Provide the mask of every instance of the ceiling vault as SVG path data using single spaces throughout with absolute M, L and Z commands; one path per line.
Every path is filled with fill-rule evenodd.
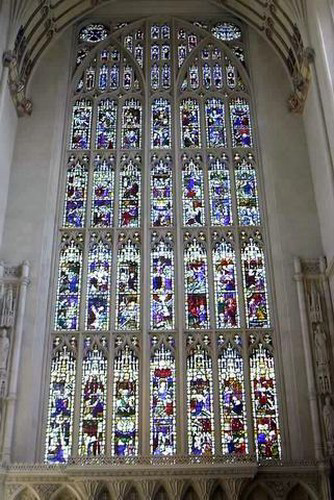
M 66 28 L 81 18 L 93 12 L 98 7 L 118 0 L 11 0 L 11 32 L 12 36 L 10 44 L 3 57 L 3 64 L 8 67 L 8 81 L 12 97 L 19 116 L 30 114 L 32 110 L 32 104 L 27 95 L 27 88 L 33 71 L 42 55 L 52 41 Z M 263 36 L 279 55 L 287 70 L 290 78 L 292 91 L 288 99 L 288 104 L 291 111 L 299 113 L 303 111 L 309 88 L 311 77 L 310 65 L 313 60 L 313 50 L 309 48 L 303 39 L 301 32 L 305 31 L 301 13 L 306 13 L 305 0 L 206 0 L 210 3 L 240 18 Z

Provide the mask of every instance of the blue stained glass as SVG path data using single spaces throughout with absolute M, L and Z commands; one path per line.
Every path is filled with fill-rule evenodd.
M 205 63 L 202 68 L 202 71 L 203 85 L 206 89 L 210 89 L 212 85 L 212 74 L 211 67 L 208 65 L 210 64 Z
M 155 352 L 151 359 L 151 450 L 153 455 L 173 455 L 176 450 L 176 428 L 175 407 L 176 403 L 175 399 L 175 361 L 171 352 L 162 344 L 160 348 Z
M 160 82 L 160 72 L 158 64 L 156 64 L 156 63 L 152 65 L 151 72 L 151 87 L 153 90 L 157 90 L 159 88 Z
M 152 329 L 160 329 L 169 330 L 174 328 L 174 254 L 172 244 L 161 241 L 153 246 L 151 257 L 151 325 Z
M 178 48 L 178 66 L 181 67 L 187 56 L 187 49 L 185 45 L 184 44 L 180 44 Z
M 130 159 L 123 164 L 120 174 L 120 185 L 119 218 L 119 223 L 120 227 L 140 227 L 140 210 L 141 188 L 141 177 L 140 168 Z
M 110 87 L 113 91 L 114 90 L 118 89 L 120 80 L 119 67 L 117 64 L 115 64 L 111 66 L 110 71 Z
M 195 90 L 199 88 L 199 71 L 198 66 L 199 65 L 195 64 L 189 67 L 189 84 L 191 89 Z
M 88 92 L 94 89 L 95 85 L 96 71 L 95 65 L 92 65 L 86 69 L 85 74 L 85 83 L 86 91 L 88 91 Z
M 200 166 L 191 159 L 189 162 L 185 163 L 182 172 L 182 190 L 183 212 L 183 222 L 184 226 L 203 226 L 205 223 L 204 200 L 204 183 L 203 172 Z
M 231 41 L 240 39 L 242 35 L 240 28 L 236 25 L 232 23 L 228 22 L 222 22 L 224 23 L 219 23 L 214 26 L 211 31 L 213 35 L 214 36 L 218 39 L 224 41 Z
M 72 239 L 60 252 L 57 294 L 56 306 L 55 325 L 55 330 L 77 330 L 79 326 L 79 309 L 81 282 L 82 251 L 81 246 Z
M 110 283 L 111 265 L 112 253 L 108 243 L 104 243 L 100 241 L 93 245 L 89 252 L 88 259 L 87 297 L 86 314 L 86 328 L 89 330 L 108 330 L 109 315 L 110 291 L 111 286 Z
M 161 38 L 164 39 L 169 39 L 170 37 L 170 26 L 166 24 L 163 24 L 161 27 Z
M 87 197 L 88 177 L 88 173 L 87 168 L 88 158 L 84 156 L 83 161 L 78 160 L 73 164 L 74 157 L 70 157 L 70 167 L 67 171 L 66 181 L 64 213 L 63 222 L 63 227 L 72 227 L 79 228 L 84 227 L 85 219 Z
M 172 200 L 173 202 L 173 179 L 171 163 L 171 158 L 167 155 L 165 158 L 154 162 L 151 173 L 151 223 L 153 227 L 166 226 L 172 225 L 173 221 Z
M 79 149 L 84 150 L 90 148 L 91 126 L 92 120 L 92 104 L 90 100 L 82 99 L 81 100 L 77 100 L 73 106 L 72 118 L 71 137 L 70 145 L 71 149 Z
M 109 74 L 108 66 L 105 64 L 103 64 L 100 69 L 99 74 L 99 89 L 102 90 L 106 90 L 108 86 L 108 82 Z
M 208 172 L 209 178 L 209 188 L 210 206 L 211 226 L 228 226 L 232 224 L 232 203 L 231 196 L 230 175 L 227 161 L 225 157 L 215 159 L 211 154 L 209 157 L 209 168 Z
M 152 148 L 171 148 L 171 107 L 170 102 L 166 99 L 160 98 L 154 100 L 152 104 L 152 131 L 151 135 L 152 139 Z
M 96 149 L 116 149 L 117 118 L 117 105 L 115 100 L 105 99 L 106 100 L 101 100 L 98 106 L 97 126 L 96 141 Z
M 79 36 L 79 40 L 83 42 L 92 43 L 90 44 L 95 44 L 107 38 L 109 31 L 104 25 L 100 24 L 93 23 L 88 25 L 81 29 Z
M 124 37 L 124 46 L 128 51 L 132 53 L 133 51 L 133 38 L 131 34 Z
M 211 98 L 206 101 L 205 108 L 206 121 L 207 141 L 207 147 L 226 147 L 226 134 L 225 113 L 223 99 Z
M 163 44 L 161 48 L 161 56 L 162 60 L 170 60 L 170 48 L 169 44 Z
M 249 226 L 260 225 L 260 217 L 258 195 L 257 188 L 256 171 L 251 161 L 248 161 L 244 158 L 237 157 L 235 167 L 235 176 L 237 200 L 238 218 L 240 226 L 241 225 Z
M 198 41 L 197 35 L 196 35 L 192 33 L 188 35 L 188 49 L 189 53 L 194 49 L 197 47 Z
M 138 358 L 127 345 L 116 355 L 114 363 L 113 419 L 112 434 L 112 454 L 118 456 L 135 456 L 138 452 L 138 394 L 139 390 L 138 383 L 139 365 Z
M 198 345 L 187 358 L 187 382 L 188 416 L 188 446 L 189 454 L 200 456 L 209 456 L 214 454 L 214 426 L 213 401 L 212 360 L 206 351 Z
M 92 201 L 91 222 L 93 227 L 111 227 L 113 223 L 114 186 L 114 176 L 113 163 L 115 159 L 111 158 L 108 160 L 101 160 L 101 156 L 96 156 L 95 165 L 93 176 Z
M 117 327 L 121 330 L 137 330 L 140 325 L 140 253 L 138 245 L 129 241 L 122 245 L 118 253 L 117 274 L 117 314 Z
M 185 295 L 186 317 L 186 329 L 207 329 L 209 326 L 209 318 L 207 268 L 207 255 L 205 247 L 194 238 L 192 242 L 188 244 L 185 250 L 185 256 L 184 260 L 185 266 Z
M 230 60 L 229 63 L 226 68 L 226 70 L 227 86 L 232 90 L 234 90 L 236 88 L 237 84 L 237 72 L 235 66 L 231 64 Z
M 135 99 L 129 99 L 125 101 L 122 113 L 122 147 L 126 149 L 133 149 L 141 147 L 141 138 L 142 116 L 142 107 L 140 101 Z
M 161 73 L 161 84 L 163 89 L 169 89 L 171 84 L 171 69 L 169 64 L 165 64 L 162 66 Z
M 49 396 L 47 432 L 46 441 L 46 461 L 50 463 L 66 463 L 71 454 L 72 442 L 72 436 L 75 386 L 76 366 L 76 361 L 74 352 L 76 348 L 76 342 L 73 337 L 69 346 L 65 344 L 61 347 L 61 339 L 57 337 L 54 342 L 54 346 L 55 352 L 52 359 L 51 368 L 51 376 Z
M 221 89 L 223 88 L 223 70 L 220 64 L 215 64 L 213 67 L 213 81 L 216 88 L 220 90 Z
M 125 65 L 123 69 L 123 86 L 125 90 L 129 90 L 132 88 L 133 80 L 133 70 L 131 66 L 129 65 Z
M 231 328 L 239 326 L 238 299 L 235 254 L 233 247 L 229 242 L 223 240 L 215 243 L 213 250 L 213 263 L 214 279 L 216 323 L 217 328 Z
M 155 40 L 160 38 L 160 26 L 155 24 L 151 26 L 151 38 Z
M 231 101 L 230 106 L 230 115 L 232 135 L 232 146 L 235 147 L 247 148 L 253 146 L 251 123 L 250 114 L 250 108 L 248 102 L 243 98 L 236 98 Z
M 181 145 L 183 148 L 192 147 L 201 147 L 200 134 L 199 105 L 197 100 L 189 98 L 181 101 L 180 111 L 181 127 Z
M 134 55 L 136 60 L 140 67 L 143 67 L 144 61 L 144 50 L 142 44 L 138 43 L 135 48 Z
M 160 46 L 156 44 L 155 44 L 151 46 L 151 59 L 154 61 L 159 61 L 160 59 Z

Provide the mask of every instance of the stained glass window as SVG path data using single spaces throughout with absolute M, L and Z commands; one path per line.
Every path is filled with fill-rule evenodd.
M 74 404 L 76 365 L 76 359 L 75 355 L 76 347 L 76 342 L 74 338 L 69 341 L 62 342 L 61 337 L 56 337 L 53 343 L 54 352 L 51 364 L 51 377 L 49 395 L 48 418 L 46 445 L 46 461 L 52 463 L 63 463 L 67 461 L 71 453 Z
M 114 365 L 113 415 L 112 422 L 112 454 L 118 456 L 132 456 L 137 455 L 138 451 L 138 393 L 139 389 L 138 385 L 139 363 L 138 358 L 130 347 L 127 344 L 123 349 L 118 352 L 115 358 Z
M 224 41 L 228 41 L 237 40 L 241 38 L 242 34 L 240 28 L 236 25 L 232 23 L 224 22 L 223 23 L 219 23 L 215 25 L 212 29 L 212 34 L 218 39 Z
M 209 148 L 222 147 L 226 147 L 226 130 L 225 119 L 224 104 L 222 99 L 211 98 L 206 101 L 205 109 L 206 119 L 207 145 Z
M 71 149 L 76 149 L 85 150 L 90 148 L 91 129 L 92 117 L 92 102 L 88 99 L 82 99 L 76 101 L 73 106 L 72 119 L 71 140 L 70 145 Z
M 210 455 L 214 454 L 214 429 L 213 406 L 213 391 L 212 362 L 211 358 L 204 348 L 197 344 L 193 351 L 187 358 L 187 377 L 188 421 L 188 446 L 189 454 L 194 455 Z
M 230 115 L 232 135 L 232 143 L 233 147 L 238 147 L 247 148 L 253 146 L 252 133 L 251 123 L 250 118 L 250 109 L 249 105 L 245 99 L 241 98 L 236 98 L 231 101 L 230 106 Z
M 107 393 L 107 361 L 106 338 L 101 338 L 101 348 L 97 345 L 92 345 L 92 341 L 89 337 L 84 340 L 84 354 L 82 366 L 81 410 L 80 415 L 80 430 L 79 445 L 80 455 L 87 456 L 96 456 L 105 454 L 106 411 Z
M 215 301 L 216 328 L 231 328 L 240 326 L 239 325 L 238 297 L 235 252 L 231 243 L 223 240 L 215 242 L 213 249 L 213 263 L 214 279 Z
M 94 240 L 88 256 L 88 267 L 87 290 L 86 325 L 87 330 L 107 330 L 109 322 L 110 285 L 111 263 L 112 254 L 110 246 L 110 235 L 105 235 L 106 242 L 101 241 L 95 242 Z
M 230 174 L 226 156 L 222 156 L 221 158 L 216 158 L 212 155 L 209 155 L 208 159 L 209 167 L 208 171 L 209 181 L 210 214 L 211 218 L 211 226 L 228 226 L 232 224 L 232 204 L 231 193 Z
M 158 329 L 169 330 L 174 328 L 174 254 L 171 242 L 162 240 L 155 243 L 156 236 L 153 232 L 153 246 L 151 256 L 151 325 L 152 329 Z
M 156 227 L 170 226 L 173 222 L 173 178 L 171 160 L 171 156 L 167 155 L 159 160 L 156 156 L 152 156 L 151 183 L 151 226 Z
M 200 120 L 199 105 L 196 99 L 187 98 L 181 101 L 180 111 L 181 123 L 181 147 L 185 148 L 190 147 L 201 147 L 200 132 Z
M 141 173 L 138 164 L 140 161 L 140 157 L 134 162 L 131 158 L 123 157 L 124 162 L 120 174 L 120 180 L 119 223 L 120 227 L 129 227 L 136 228 L 140 226 L 140 210 L 141 188 Z
M 96 137 L 96 149 L 114 149 L 116 146 L 117 117 L 117 109 L 116 100 L 106 99 L 105 100 L 101 100 L 98 106 L 97 128 Z
M 82 251 L 81 244 L 73 239 L 67 242 L 67 235 L 64 235 L 64 246 L 60 253 L 56 304 L 55 327 L 56 330 L 77 330 L 79 327 L 79 310 L 81 283 Z
M 88 175 L 87 165 L 88 163 L 88 157 L 84 156 L 81 160 L 77 159 L 72 155 L 69 160 L 69 167 L 67 171 L 65 194 L 65 202 L 63 222 L 63 227 L 69 227 L 80 228 L 84 226 L 85 222 L 86 203 L 87 199 Z
M 203 170 L 196 161 L 196 164 L 192 158 L 190 161 L 186 161 L 182 171 L 182 190 L 183 212 L 183 222 L 184 226 L 203 226 L 205 223 L 204 200 L 204 183 Z
M 249 225 L 252 226 L 260 224 L 260 219 L 257 184 L 256 173 L 251 154 L 248 158 L 242 158 L 238 155 L 235 156 L 235 177 L 238 213 L 239 224 L 245 226 Z
M 114 193 L 114 157 L 110 157 L 107 159 L 103 159 L 98 154 L 95 159 L 95 165 L 93 175 L 92 198 L 91 223 L 92 227 L 111 227 L 113 223 Z
M 160 98 L 154 100 L 152 104 L 152 129 L 151 133 L 152 143 L 152 148 L 171 148 L 171 105 L 167 99 Z
M 173 455 L 176 450 L 176 385 L 175 362 L 172 352 L 162 344 L 154 353 L 151 359 L 151 451 L 153 455 Z
M 129 240 L 121 246 L 118 254 L 117 275 L 117 309 L 116 316 L 118 329 L 125 330 L 135 330 L 139 328 L 140 324 L 140 254 L 138 244 Z
M 229 343 L 222 351 L 218 359 L 219 372 L 220 394 L 221 427 L 222 439 L 222 450 L 224 454 L 229 453 L 244 454 L 248 452 L 248 443 L 246 413 L 244 379 L 244 366 L 242 356 L 237 349 Z
M 186 316 L 186 329 L 205 329 L 209 327 L 208 289 L 207 262 L 207 254 L 206 249 L 203 243 L 195 238 L 186 245 L 184 257 L 185 265 L 185 294 Z
M 134 99 L 130 99 L 125 101 L 123 108 L 122 115 L 122 147 L 126 149 L 137 149 L 141 147 L 141 138 L 142 116 L 142 109 L 140 101 Z
M 280 458 L 281 450 L 278 418 L 277 397 L 276 383 L 274 363 L 274 359 L 269 349 L 260 342 L 253 352 L 250 358 L 250 368 L 251 388 L 253 412 L 253 418 L 257 458 L 264 459 Z
M 244 293 L 246 309 L 246 323 L 248 328 L 261 328 L 270 326 L 268 299 L 266 277 L 264 254 L 263 250 L 259 244 L 252 237 L 243 241 L 242 248 L 242 265 L 244 288 Z
M 90 43 L 94 44 L 99 42 L 107 38 L 108 34 L 108 30 L 104 25 L 100 24 L 89 24 L 89 25 L 83 28 L 80 33 L 79 38 L 81 41 Z

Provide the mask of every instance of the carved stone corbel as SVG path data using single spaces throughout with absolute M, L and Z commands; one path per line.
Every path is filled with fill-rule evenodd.
M 22 79 L 18 65 L 17 56 L 11 51 L 6 51 L 3 56 L 3 65 L 8 68 L 9 75 L 8 76 L 8 81 L 9 87 L 13 101 L 17 111 L 18 116 L 20 117 L 32 114 L 32 102 L 27 98 L 25 94 L 26 90 L 26 82 Z

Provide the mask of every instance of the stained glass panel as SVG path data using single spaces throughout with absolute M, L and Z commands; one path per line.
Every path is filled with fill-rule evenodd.
M 171 352 L 162 344 L 160 348 L 156 350 L 151 359 L 151 451 L 153 455 L 173 455 L 176 450 L 176 423 L 175 412 L 176 398 L 175 361 Z
M 162 149 L 171 147 L 171 106 L 168 100 L 163 98 L 159 98 L 154 100 L 152 104 L 152 127 L 151 134 L 152 148 L 158 148 Z
M 106 100 L 101 100 L 98 106 L 97 128 L 96 135 L 96 149 L 115 149 L 116 147 L 117 116 L 117 105 L 115 100 L 105 99 Z
M 230 175 L 227 161 L 227 157 L 216 158 L 209 154 L 209 170 L 208 168 L 209 184 L 210 212 L 212 226 L 228 226 L 232 224 L 232 205 L 231 194 Z
M 161 241 L 153 245 L 151 256 L 151 329 L 158 329 L 169 330 L 174 328 L 174 254 L 172 244 L 168 242 Z
M 194 99 L 188 98 L 181 101 L 180 111 L 181 125 L 181 147 L 185 148 L 192 147 L 201 147 L 200 133 L 200 129 L 199 106 L 198 101 Z
M 226 145 L 226 134 L 225 113 L 223 99 L 211 98 L 206 101 L 205 107 L 206 123 L 207 145 L 208 148 L 225 147 Z
M 48 417 L 46 443 L 46 461 L 50 463 L 65 463 L 71 454 L 75 386 L 76 366 L 76 362 L 75 355 L 73 351 L 76 346 L 75 339 L 71 339 L 71 345 L 64 344 L 60 347 L 61 339 L 57 337 L 54 341 L 55 352 L 52 359 L 51 366 L 51 377 L 49 395 Z
M 99 241 L 94 243 L 89 252 L 88 259 L 87 295 L 86 316 L 86 328 L 89 330 L 107 330 L 109 321 L 110 286 L 110 281 L 112 252 L 108 242 Z M 106 239 L 110 239 L 109 234 Z
M 138 452 L 138 381 L 139 365 L 138 358 L 127 345 L 116 355 L 114 362 L 114 380 L 113 403 L 112 438 L 112 454 L 118 456 L 136 456 Z
M 121 246 L 118 254 L 117 273 L 117 308 L 116 312 L 117 324 L 118 329 L 123 330 L 135 330 L 139 328 L 140 324 L 140 254 L 138 245 L 130 240 Z
M 186 246 L 184 259 L 185 265 L 185 294 L 186 316 L 186 329 L 204 329 L 209 328 L 209 316 L 207 270 L 207 255 L 205 246 L 194 238 L 193 241 Z
M 73 106 L 71 134 L 70 149 L 78 149 L 85 150 L 90 148 L 91 129 L 92 117 L 92 102 L 88 99 L 82 99 L 76 101 Z
M 98 154 L 95 159 L 95 166 L 93 174 L 92 199 L 91 221 L 92 227 L 111 227 L 113 223 L 114 190 L 114 158 L 110 157 L 108 160 L 104 159 L 103 160 Z
M 84 356 L 82 364 L 82 384 L 80 421 L 79 442 L 79 454 L 85 456 L 99 456 L 105 453 L 106 412 L 107 392 L 107 367 L 106 338 L 101 338 L 102 348 L 100 348 L 96 345 L 92 346 L 91 338 L 84 339 Z
M 188 410 L 188 446 L 189 454 L 194 455 L 210 455 L 214 454 L 214 418 L 213 411 L 212 362 L 211 358 L 204 349 L 197 345 L 193 352 L 187 359 L 187 388 Z
M 79 36 L 79 40 L 83 42 L 85 42 L 93 44 L 100 42 L 107 38 L 108 34 L 108 30 L 104 25 L 100 24 L 96 24 L 92 23 L 94 24 L 90 24 L 85 27 L 81 29 Z
M 232 146 L 235 147 L 247 148 L 253 146 L 252 133 L 250 114 L 250 108 L 248 102 L 243 98 L 236 98 L 231 101 L 230 106 L 230 115 L 232 135 Z
M 222 22 L 224 23 L 218 23 L 213 27 L 211 31 L 213 35 L 214 36 L 218 39 L 224 41 L 231 41 L 240 39 L 242 35 L 240 28 L 236 25 L 232 23 L 226 22 Z
M 246 323 L 248 328 L 259 328 L 270 327 L 269 310 L 266 277 L 264 253 L 262 249 L 259 245 L 253 238 L 249 238 L 249 242 L 243 242 L 242 255 L 242 264 L 245 304 L 246 306 Z
M 126 149 L 137 149 L 141 147 L 141 138 L 142 116 L 142 107 L 140 101 L 133 99 L 129 99 L 125 101 L 122 113 L 122 147 Z
M 260 343 L 254 350 L 250 358 L 250 366 L 251 388 L 256 451 L 258 459 L 279 459 L 281 454 L 278 414 L 276 382 L 273 354 Z
M 185 164 L 182 171 L 182 190 L 183 212 L 183 222 L 184 226 L 203 226 L 205 223 L 204 200 L 204 182 L 203 171 L 200 166 L 191 159 Z
M 256 171 L 251 159 L 248 162 L 246 158 L 241 159 L 236 155 L 235 172 L 235 177 L 237 201 L 238 216 L 239 224 L 242 225 L 248 226 L 260 225 L 260 218 L 258 197 L 257 186 Z
M 167 155 L 164 159 L 157 160 L 153 156 L 152 161 L 153 164 L 151 172 L 151 223 L 153 227 L 164 227 L 172 225 L 173 221 L 173 211 L 172 207 L 173 199 L 173 178 L 171 161 L 171 157 Z
M 85 220 L 87 196 L 88 176 L 87 165 L 88 161 L 88 157 L 83 157 L 82 162 L 81 160 L 77 160 L 71 155 L 69 163 L 70 166 L 67 171 L 65 194 L 65 201 L 63 221 L 63 227 L 69 227 L 80 228 L 84 226 Z
M 232 244 L 224 240 L 215 242 L 213 250 L 213 263 L 215 299 L 216 328 L 231 328 L 239 326 L 238 296 L 237 287 L 237 282 L 235 254 Z
M 120 174 L 119 221 L 120 227 L 129 227 L 136 228 L 140 226 L 140 210 L 141 188 L 141 174 L 139 166 L 130 158 L 124 162 Z
M 64 246 L 60 253 L 58 277 L 55 322 L 55 330 L 77 330 L 79 326 L 79 311 L 81 280 L 82 252 L 81 246 L 72 239 L 69 243 Z

